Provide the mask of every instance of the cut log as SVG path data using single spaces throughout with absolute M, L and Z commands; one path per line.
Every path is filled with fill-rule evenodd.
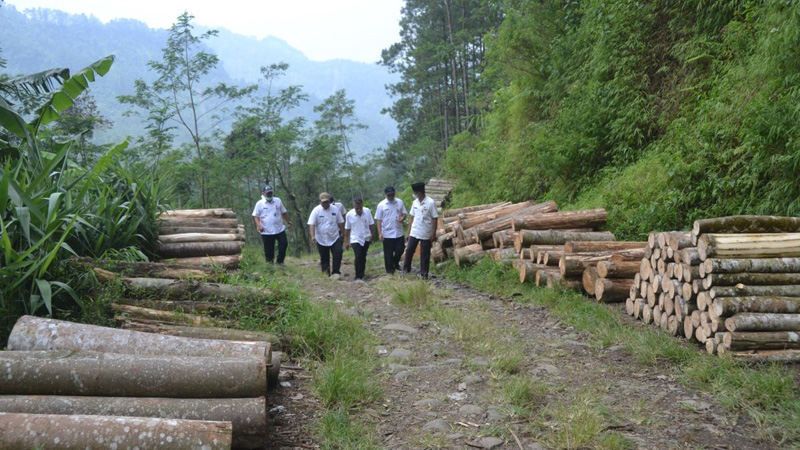
M 751 285 L 800 285 L 800 273 L 760 273 L 747 272 L 743 273 L 732 273 L 710 274 L 705 277 L 702 281 L 703 288 L 707 290 L 717 286 L 734 286 L 738 284 Z
M 643 318 L 642 317 L 642 313 L 646 305 L 646 301 L 642 298 L 638 298 L 634 300 L 634 309 L 633 314 L 634 318 L 639 319 Z
M 699 253 L 696 247 L 690 247 L 679 251 L 676 260 L 684 264 L 695 266 L 701 263 Z
M 725 328 L 729 331 L 800 331 L 800 314 L 751 313 L 739 313 L 725 320 Z
M 442 248 L 442 249 L 452 247 L 454 244 L 454 240 L 455 234 L 454 232 L 450 232 L 442 235 L 437 238 L 437 241 Z
M 747 272 L 770 273 L 800 273 L 800 258 L 766 258 L 744 259 L 720 259 L 712 258 L 703 262 L 703 268 L 706 274 Z
M 244 243 L 239 240 L 234 242 L 202 242 L 182 243 L 160 244 L 156 244 L 156 251 L 160 257 L 165 259 L 174 258 L 202 257 L 206 256 L 235 255 L 241 253 Z
M 188 420 L 77 415 L 60 415 L 0 413 L 0 430 L 17 430 L 0 433 L 0 448 L 7 450 L 28 450 L 36 448 L 57 448 L 61 450 L 77 450 L 106 448 L 167 450 L 180 449 L 230 450 L 232 442 L 232 425 L 227 422 L 219 422 Z
M 683 325 L 682 321 L 678 319 L 675 315 L 668 316 L 668 326 L 667 326 L 669 333 L 673 336 L 680 336 L 683 331 Z
M 683 336 L 690 340 L 694 338 L 695 328 L 694 323 L 691 316 L 684 317 L 683 326 Z
M 699 220 L 694 222 L 692 233 L 693 237 L 698 238 L 701 234 L 712 233 L 727 233 L 731 234 L 756 233 L 787 233 L 800 232 L 800 218 L 794 217 L 767 216 L 747 215 L 740 215 L 717 218 Z
M 432 245 L 431 252 L 431 259 L 436 263 L 441 263 L 447 260 L 447 255 L 438 242 L 436 242 Z
M 613 258 L 618 261 L 634 261 L 641 260 L 642 256 L 643 250 L 624 250 L 615 252 L 563 254 L 559 261 L 559 265 L 562 275 L 579 277 L 587 267 L 594 267 L 601 261 L 609 261 Z
M 710 307 L 713 317 L 732 316 L 736 314 L 744 312 L 765 313 L 793 314 L 800 313 L 800 298 L 792 297 L 727 297 L 715 299 Z
M 663 313 L 658 307 L 652 309 L 652 321 L 655 326 L 659 326 L 660 327 L 661 320 Z
M 167 227 L 184 227 L 207 228 L 223 228 L 238 229 L 238 223 L 236 218 L 193 218 L 169 217 L 161 216 L 159 226 L 160 228 Z
M 154 398 L 97 397 L 85 396 L 0 396 L 0 412 L 32 414 L 108 416 L 123 416 L 148 418 L 192 420 L 197 421 L 228 422 L 232 423 L 232 444 L 233 448 L 248 449 L 261 448 L 249 445 L 255 436 L 262 437 L 262 442 L 266 441 L 267 422 L 266 403 L 265 397 L 228 399 L 188 399 Z
M 645 324 L 649 324 L 653 323 L 653 308 L 648 305 L 644 305 L 643 308 L 641 316 L 642 320 Z
M 126 275 L 131 276 L 179 279 L 207 279 L 212 281 L 218 277 L 217 272 L 210 268 L 199 267 L 189 265 L 143 262 L 130 262 L 106 260 L 97 260 L 90 258 L 77 258 L 75 261 L 80 264 L 84 264 L 95 267 L 101 267 L 114 272 L 120 272 Z
M 763 350 L 754 352 L 733 352 L 729 353 L 732 357 L 744 362 L 753 363 L 782 363 L 793 364 L 800 363 L 800 350 Z
M 629 295 L 630 289 L 633 285 L 633 281 L 628 279 L 618 279 L 598 278 L 596 282 L 594 291 L 595 297 L 599 302 L 606 303 L 615 303 L 624 301 Z
M 189 233 L 221 234 L 231 234 L 244 235 L 244 231 L 239 228 L 222 228 L 200 227 L 190 227 L 168 226 L 163 225 L 158 229 L 159 236 L 175 235 Z
M 604 240 L 611 241 L 615 239 L 614 235 L 609 232 L 575 232 L 555 230 L 524 230 L 518 235 L 517 240 L 524 234 L 523 241 L 527 245 L 563 245 L 568 241 L 597 241 Z
M 160 244 L 190 243 L 203 242 L 223 242 L 244 241 L 245 237 L 244 234 L 223 234 L 201 233 L 185 233 L 183 234 L 161 235 L 160 234 L 159 239 Z
M 155 320 L 168 323 L 199 326 L 218 326 L 228 324 L 233 324 L 233 322 L 224 320 L 216 319 L 207 316 L 172 312 L 168 311 L 162 311 L 134 306 L 111 303 L 109 306 L 113 311 L 124 314 L 124 318 L 144 319 Z
M 159 215 L 159 218 L 221 218 L 236 219 L 237 217 L 236 213 L 230 208 L 215 208 L 213 209 L 193 209 L 171 210 L 166 211 Z
M 597 266 L 597 272 L 599 277 L 604 278 L 630 278 L 635 276 L 639 273 L 640 263 L 635 261 L 624 261 L 620 262 L 608 261 L 600 261 Z
M 531 260 L 531 255 L 530 248 L 523 248 L 519 253 L 518 255 L 519 259 L 530 260 Z
M 233 312 L 240 307 L 234 303 L 230 302 L 198 301 L 188 300 L 175 301 L 173 300 L 155 300 L 128 298 L 117 298 L 115 304 L 127 305 L 156 310 L 190 314 L 200 313 L 215 316 L 221 314 Z M 273 312 L 278 308 L 274 305 L 266 305 L 265 309 L 270 312 Z
M 563 245 L 530 245 L 531 250 L 534 255 L 533 257 L 537 258 L 535 262 L 539 264 L 543 264 L 544 253 L 541 252 L 555 250 L 563 252 Z
M 512 220 L 517 217 L 523 214 L 544 215 L 543 213 L 551 213 L 557 210 L 555 202 L 550 201 L 545 203 L 532 205 L 524 208 L 510 215 L 502 216 L 484 223 L 472 227 L 475 237 L 481 240 L 490 239 L 495 232 L 511 229 Z M 522 247 L 516 247 L 516 239 L 515 241 L 515 248 L 518 252 Z
M 598 275 L 597 270 L 593 267 L 588 267 L 583 271 L 582 278 L 582 286 L 584 290 L 590 295 L 595 295 L 595 286 L 598 281 Z
M 580 278 L 565 278 L 560 276 L 560 273 L 558 276 L 554 274 L 548 274 L 546 282 L 546 286 L 551 289 L 556 288 L 563 289 L 580 290 L 582 287 L 582 282 Z
M 519 265 L 520 281 L 522 283 L 536 283 L 536 275 L 537 271 L 543 268 L 543 266 L 527 261 L 521 261 Z
M 461 227 L 464 230 L 501 218 L 505 218 L 518 213 L 527 208 L 533 207 L 539 205 L 533 200 L 523 202 L 470 213 L 461 214 L 458 216 Z M 558 210 L 554 202 L 547 202 L 545 210 Z M 510 221 L 508 226 L 504 228 L 510 228 Z
M 277 336 L 272 334 L 254 331 L 232 329 L 226 328 L 200 327 L 194 327 L 164 324 L 156 322 L 133 320 L 129 320 L 122 323 L 122 328 L 124 329 L 149 333 L 184 337 L 200 339 L 212 339 L 238 341 L 246 341 L 255 342 L 262 341 L 271 343 L 274 350 L 280 348 L 280 341 Z
M 564 256 L 564 252 L 559 250 L 550 250 L 544 252 L 542 259 L 542 264 L 553 267 L 558 267 L 560 259 Z
M 634 316 L 634 311 L 635 299 L 631 299 L 630 297 L 626 299 L 625 304 L 626 314 L 630 316 Z
M 665 238 L 666 240 L 666 246 L 676 252 L 689 247 L 693 247 L 693 240 L 692 242 L 691 232 L 671 232 L 666 234 Z
M 800 349 L 800 334 L 793 331 L 777 331 L 775 332 L 728 332 L 724 334 L 723 342 L 726 348 L 733 351 L 754 350 L 775 350 Z
M 483 258 L 485 253 L 481 245 L 482 244 L 472 244 L 455 250 L 454 257 L 456 264 L 460 267 L 465 267 L 474 263 Z
M 800 233 L 778 233 L 776 234 L 704 234 L 699 237 L 697 247 L 701 260 L 709 258 L 757 258 L 780 257 L 793 257 L 800 256 Z
M 758 296 L 771 296 L 794 297 L 800 297 L 800 285 L 777 285 L 757 286 L 738 284 L 734 286 L 719 286 L 711 288 L 708 292 L 711 299 L 723 297 Z
M 166 262 L 184 265 L 190 265 L 214 267 L 218 266 L 223 269 L 232 270 L 238 267 L 242 259 L 241 253 L 236 255 L 228 255 L 206 256 L 182 258 L 169 258 Z
M 550 267 L 546 267 L 538 266 L 542 268 L 535 270 L 535 285 L 541 287 L 546 287 L 548 284 L 548 280 L 552 278 L 555 280 L 559 280 L 562 278 L 560 272 L 556 269 Z
M 459 208 L 449 209 L 444 211 L 442 215 L 445 218 L 449 218 L 458 216 L 460 214 L 482 211 L 498 207 L 511 205 L 511 202 L 496 202 L 498 203 L 493 203 L 471 206 Z
M 504 230 L 493 233 L 492 238 L 496 248 L 514 248 L 514 239 L 517 234 L 509 229 L 508 230 Z
M 559 212 L 547 214 L 533 214 L 527 213 L 513 219 L 512 224 L 512 229 L 516 231 L 523 230 L 544 230 L 559 229 L 582 228 L 596 228 L 605 225 L 607 218 L 607 212 L 603 209 L 595 209 L 591 210 L 583 210 L 577 211 Z
M 512 248 L 504 248 L 502 249 L 493 249 L 485 252 L 490 257 L 495 261 L 500 261 L 504 259 L 518 259 L 520 255 Z
M 118 278 L 125 284 L 126 290 L 132 294 L 139 294 L 149 298 L 161 298 L 182 299 L 186 298 L 199 299 L 208 299 L 233 302 L 245 299 L 267 299 L 273 296 L 272 291 L 265 289 L 216 283 L 208 283 L 196 281 L 155 278 L 140 278 L 118 277 L 95 267 L 95 272 L 98 278 L 105 281 Z
M 564 251 L 567 253 L 579 253 L 605 251 L 613 251 L 633 249 L 643 249 L 647 246 L 646 242 L 612 241 L 569 241 L 564 244 Z
M 682 277 L 683 281 L 688 283 L 695 279 L 700 278 L 700 270 L 699 266 L 693 266 L 686 264 L 681 264 L 682 272 Z
M 0 352 L 0 373 L 4 382 L 0 385 L 0 395 L 74 395 L 140 397 L 200 398 L 240 398 L 265 396 L 267 391 L 267 371 L 263 362 L 255 358 L 234 358 L 135 355 L 58 350 L 54 351 L 14 351 Z

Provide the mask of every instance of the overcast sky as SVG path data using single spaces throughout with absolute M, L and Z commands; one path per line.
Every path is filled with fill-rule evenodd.
M 60 9 L 67 12 L 93 15 L 103 22 L 116 18 L 130 18 L 142 21 L 154 28 L 168 28 L 182 12 L 187 11 L 195 16 L 195 23 L 213 28 L 225 28 L 237 33 L 261 38 L 271 35 L 282 39 L 314 60 L 347 59 L 365 62 L 375 62 L 379 60 L 381 50 L 399 40 L 399 19 L 404 0 L 226 0 L 218 1 L 160 0 L 5 0 L 6 4 L 15 6 L 19 10 L 34 8 Z

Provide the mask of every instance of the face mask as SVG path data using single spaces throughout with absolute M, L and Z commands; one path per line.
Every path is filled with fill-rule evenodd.
M 267 196 L 265 198 L 267 202 L 272 202 L 273 200 L 273 196 L 270 192 L 270 194 L 267 194 Z

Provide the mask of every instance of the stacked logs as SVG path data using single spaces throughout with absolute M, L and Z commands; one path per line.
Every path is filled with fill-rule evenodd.
M 696 221 L 690 236 L 697 245 L 701 283 L 697 300 L 698 310 L 712 323 L 711 332 L 704 335 L 707 352 L 721 354 L 730 352 L 737 356 L 752 359 L 800 361 L 800 218 L 767 216 L 734 216 Z
M 94 442 L 117 442 L 122 438 L 132 448 L 171 448 L 248 449 L 264 447 L 266 438 L 266 399 L 268 378 L 277 375 L 278 365 L 269 342 L 249 342 L 185 338 L 109 328 L 24 316 L 17 323 L 9 336 L 8 351 L 0 352 L 0 418 L 0 448 L 9 449 L 33 448 L 57 442 L 71 442 L 70 448 L 90 448 Z M 165 434 L 186 443 L 180 445 L 170 439 L 164 439 Z
M 160 216 L 159 241 L 156 246 L 156 252 L 161 259 L 168 259 L 176 264 L 189 265 L 220 265 L 227 269 L 235 268 L 241 260 L 241 252 L 245 242 L 244 226 L 238 224 L 236 214 L 232 209 L 198 209 L 196 210 L 174 210 L 165 212 Z
M 434 201 L 437 208 L 444 208 L 451 201 L 451 192 L 456 184 L 454 181 L 443 179 L 430 179 L 425 187 L 426 195 L 430 196 Z

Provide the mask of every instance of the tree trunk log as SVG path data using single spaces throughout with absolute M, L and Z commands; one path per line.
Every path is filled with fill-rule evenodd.
M 234 324 L 230 321 L 216 319 L 201 315 L 180 313 L 150 309 L 134 306 L 111 303 L 109 306 L 113 311 L 124 314 L 126 318 L 155 320 L 168 323 L 176 324 L 200 326 L 217 326 L 229 324 Z
M 536 283 L 536 274 L 539 269 L 543 268 L 543 266 L 527 261 L 521 261 L 519 265 L 520 281 L 522 283 Z
M 257 448 L 250 445 L 254 436 L 262 437 L 262 443 L 266 441 L 267 422 L 266 403 L 265 397 L 228 399 L 188 399 L 154 398 L 99 397 L 83 396 L 0 396 L 0 412 L 10 413 L 66 415 L 115 416 L 221 422 L 232 422 L 232 444 L 234 448 L 246 449 Z
M 489 254 L 494 261 L 500 261 L 506 259 L 519 259 L 520 255 L 512 248 L 505 248 L 501 249 L 495 249 L 485 252 Z
M 800 314 L 751 313 L 739 313 L 725 320 L 725 328 L 729 331 L 738 331 L 742 332 L 747 331 L 800 331 Z
M 715 299 L 710 308 L 713 317 L 732 316 L 741 312 L 792 314 L 800 313 L 800 298 L 792 297 L 751 297 L 727 297 Z
M 635 261 L 624 261 L 620 262 L 608 261 L 600 261 L 597 266 L 597 273 L 600 278 L 631 278 L 639 273 L 640 263 Z
M 671 315 L 668 319 L 668 329 L 669 333 L 673 336 L 678 336 L 682 335 L 683 329 L 683 325 L 682 321 L 678 319 L 675 315 Z
M 552 289 L 556 288 L 576 290 L 580 290 L 582 287 L 582 282 L 580 278 L 566 278 L 559 275 L 557 276 L 553 273 L 548 272 L 546 283 L 546 287 Z
M 676 252 L 683 249 L 694 246 L 691 235 L 691 232 L 672 232 L 666 233 L 665 240 L 666 246 L 672 249 Z
M 442 215 L 444 218 L 448 218 L 455 217 L 461 214 L 476 212 L 495 208 L 503 206 L 508 206 L 512 204 L 511 202 L 497 202 L 499 203 L 494 203 L 471 206 L 459 208 L 449 209 L 444 211 Z
M 728 332 L 724 334 L 723 341 L 726 348 L 733 351 L 752 350 L 775 350 L 800 349 L 800 334 L 793 331 L 778 331 L 776 332 Z
M 531 253 L 530 248 L 523 248 L 518 254 L 519 259 L 527 260 L 531 260 Z
M 225 313 L 232 312 L 238 309 L 238 305 L 231 302 L 225 302 L 182 300 L 178 301 L 170 300 L 157 300 L 126 298 L 119 298 L 115 300 L 117 304 L 134 306 L 156 310 L 190 314 L 199 313 L 207 314 L 212 316 Z M 263 308 L 271 313 L 274 312 L 277 307 L 273 305 L 267 305 Z
M 172 243 L 166 244 L 160 243 L 156 245 L 156 252 L 162 259 L 175 258 L 203 257 L 207 256 L 236 255 L 241 253 L 244 243 L 240 241 L 232 241 L 228 242 L 201 242 L 179 243 Z
M 236 219 L 237 217 L 236 213 L 230 208 L 215 208 L 213 209 L 192 209 L 172 210 L 166 211 L 158 216 L 161 218 L 221 218 Z
M 85 264 L 93 267 L 102 267 L 111 271 L 124 273 L 129 276 L 180 279 L 206 279 L 212 281 L 218 278 L 217 272 L 209 268 L 200 267 L 188 265 L 146 262 L 130 262 L 106 260 L 95 260 L 91 258 L 78 258 L 76 263 Z
M 766 273 L 800 273 L 800 258 L 764 258 L 760 259 L 708 259 L 701 264 L 706 274 L 747 272 Z
M 451 247 L 454 245 L 454 240 L 455 234 L 454 232 L 450 232 L 442 235 L 437 238 L 438 243 L 439 243 L 442 248 L 443 249 Z
M 733 234 L 756 233 L 789 233 L 800 232 L 800 218 L 794 217 L 767 216 L 747 215 L 740 215 L 717 218 L 699 220 L 694 222 L 692 233 L 693 238 L 696 239 L 702 234 L 711 233 L 726 233 Z
M 493 233 L 492 238 L 496 248 L 502 249 L 503 248 L 514 248 L 514 240 L 516 233 L 508 229 L 509 230 L 504 230 Z
M 699 237 L 697 247 L 701 259 L 714 258 L 755 258 L 778 257 L 793 257 L 800 256 L 800 233 L 781 233 L 779 234 L 704 234 Z
M 128 320 L 122 323 L 122 329 L 157 334 L 185 337 L 189 338 L 257 342 L 262 341 L 271 343 L 274 350 L 279 349 L 280 345 L 280 341 L 277 336 L 272 334 L 253 331 L 224 328 L 202 327 L 195 327 L 163 324 L 158 322 L 135 320 Z
M 647 246 L 646 242 L 612 241 L 569 241 L 564 244 L 564 251 L 567 253 L 580 253 L 593 252 L 614 251 L 636 249 L 643 249 Z
M 240 398 L 265 396 L 267 391 L 267 371 L 263 361 L 255 358 L 240 358 L 131 355 L 108 353 L 62 351 L 14 351 L 0 352 L 0 374 L 4 381 L 0 386 L 0 395 L 72 395 L 142 397 L 198 398 Z
M 217 283 L 208 283 L 195 281 L 154 278 L 136 278 L 120 277 L 130 294 L 139 294 L 147 298 L 161 298 L 182 299 L 186 298 L 199 299 L 206 299 L 220 301 L 236 302 L 245 299 L 268 299 L 274 295 L 270 290 Z M 98 270 L 94 270 L 100 280 L 108 278 L 108 273 Z
M 539 264 L 544 264 L 544 258 L 545 254 L 543 252 L 554 250 L 563 252 L 563 245 L 531 245 L 531 249 L 534 254 L 535 259 L 536 258 L 535 262 Z
M 777 363 L 795 364 L 800 363 L 800 351 L 796 350 L 763 350 L 765 351 L 751 352 L 736 352 L 730 353 L 731 356 L 741 361 L 757 363 Z
M 562 278 L 558 270 L 550 267 L 543 267 L 535 270 L 535 285 L 540 287 L 544 287 L 548 286 L 548 279 L 552 278 L 560 280 Z
M 800 285 L 795 285 L 751 286 L 740 284 L 734 286 L 721 286 L 713 287 L 708 291 L 711 299 L 722 297 L 760 296 L 800 297 Z
M 161 245 L 183 243 L 217 242 L 228 242 L 245 241 L 245 236 L 243 235 L 230 233 L 226 234 L 198 233 L 183 233 L 185 234 L 159 235 L 159 241 Z
M 160 236 L 175 235 L 190 233 L 222 234 L 229 234 L 244 235 L 244 232 L 242 228 L 232 229 L 234 228 L 222 228 L 200 227 L 187 227 L 165 226 L 162 225 L 158 231 Z
M 678 251 L 676 258 L 677 261 L 694 266 L 701 264 L 699 253 L 696 247 L 689 247 L 682 250 Z
M 484 251 L 481 244 L 472 244 L 455 250 L 455 258 L 456 264 L 460 267 L 465 267 L 474 263 L 484 257 Z
M 515 214 L 529 207 L 537 206 L 536 201 L 528 201 L 499 207 L 470 213 L 462 214 L 458 215 L 461 228 L 464 230 L 501 218 L 507 217 Z M 548 202 L 547 209 L 556 207 L 554 202 Z
M 518 211 L 511 215 L 503 216 L 473 227 L 475 238 L 482 240 L 491 238 L 493 233 L 504 230 L 511 229 L 512 220 L 517 217 L 523 214 L 538 215 L 545 215 L 542 213 L 549 213 L 557 210 L 555 203 L 551 201 L 544 203 L 530 206 Z M 516 247 L 514 248 L 518 251 L 521 249 Z
M 107 448 L 160 450 L 179 449 L 230 450 L 232 442 L 232 427 L 230 423 L 205 421 L 130 417 L 115 417 L 80 415 L 60 415 L 0 413 L 0 430 L 15 430 L 0 433 L 0 448 L 7 450 L 28 450 L 36 448 L 57 448 L 61 450 L 78 450 Z
M 613 234 L 609 232 L 575 232 L 556 230 L 523 230 L 516 238 L 521 239 L 524 245 L 563 245 L 568 241 L 597 241 L 602 240 L 613 241 L 615 238 Z
M 239 224 L 238 224 L 237 219 L 223 218 L 175 218 L 161 216 L 160 221 L 159 228 L 168 227 L 179 227 L 222 228 L 237 229 Z
M 545 251 L 542 260 L 542 264 L 553 267 L 558 267 L 560 259 L 564 256 L 564 252 L 559 250 L 554 250 L 550 251 Z
M 227 270 L 232 270 L 238 267 L 242 259 L 241 253 L 236 255 L 227 255 L 205 256 L 181 258 L 172 258 L 168 259 L 168 262 L 184 265 L 208 266 L 212 267 L 217 266 Z
M 717 286 L 734 286 L 738 284 L 751 285 L 764 285 L 768 286 L 779 285 L 796 285 L 800 284 L 800 273 L 758 273 L 747 272 L 743 273 L 733 273 L 711 274 L 707 275 L 702 281 L 703 288 L 707 290 Z
M 629 279 L 614 279 L 600 278 L 596 280 L 594 291 L 595 298 L 602 303 L 616 303 L 624 301 L 629 295 L 630 289 L 633 285 L 633 281 Z
M 559 268 L 562 274 L 568 277 L 579 277 L 587 267 L 594 267 L 601 261 L 609 261 L 615 258 L 616 261 L 634 261 L 641 260 L 642 256 L 643 250 L 623 250 L 615 252 L 563 254 L 559 261 Z
M 523 230 L 544 230 L 559 229 L 582 228 L 596 228 L 605 225 L 607 218 L 607 212 L 603 209 L 596 209 L 592 210 L 587 210 L 563 212 L 558 212 L 547 214 L 533 214 L 527 213 L 513 219 L 512 225 L 512 229 L 516 231 Z
M 595 286 L 598 281 L 598 275 L 597 270 L 593 267 L 587 267 L 582 274 L 582 286 L 585 291 L 590 295 L 595 295 Z

